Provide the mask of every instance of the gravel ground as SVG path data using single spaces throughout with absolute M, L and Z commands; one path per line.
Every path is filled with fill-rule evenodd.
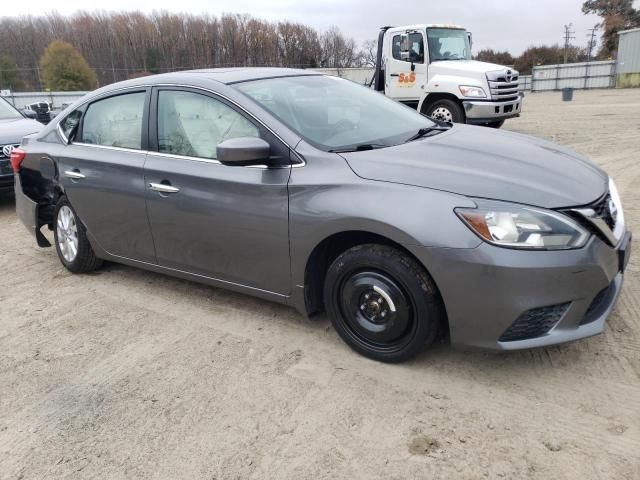
M 311 478 L 386 479 L 432 478 L 640 479 L 640 254 L 632 258 L 620 301 L 602 336 L 567 345 L 510 354 L 465 353 L 441 344 L 409 363 L 395 366 L 375 363 L 348 350 L 325 319 L 308 321 L 289 308 L 233 293 L 114 264 L 92 275 L 73 276 L 61 267 L 53 249 L 39 249 L 15 216 L 12 198 L 0 199 L 0 479 L 93 479 L 148 478 L 223 479 Z M 608 91 L 577 92 L 572 103 L 560 103 L 560 93 L 528 94 L 523 118 L 507 122 L 506 128 L 544 137 L 575 148 L 607 169 L 618 182 L 630 226 L 640 240 L 640 90 Z

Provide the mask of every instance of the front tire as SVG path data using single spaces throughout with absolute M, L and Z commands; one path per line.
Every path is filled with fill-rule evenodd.
M 374 244 L 367 244 L 354 247 L 344 252 L 332 263 L 327 272 L 324 288 L 324 298 L 325 306 L 336 331 L 347 344 L 362 355 L 383 362 L 400 362 L 413 357 L 433 342 L 444 316 L 439 295 L 433 281 L 422 267 L 408 255 L 392 247 Z
M 96 257 L 95 253 L 88 240 L 85 230 L 76 213 L 66 197 L 61 197 L 55 209 L 54 238 L 57 253 L 60 260 L 64 267 L 73 273 L 84 273 L 96 270 L 102 265 L 103 261 Z
M 463 109 L 458 103 L 453 100 L 447 99 L 441 99 L 428 106 L 425 113 L 428 117 L 450 124 L 455 123 L 466 123 L 466 118 Z

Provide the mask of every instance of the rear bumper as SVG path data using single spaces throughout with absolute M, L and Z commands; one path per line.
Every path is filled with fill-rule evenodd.
M 462 101 L 465 112 L 467 123 L 472 124 L 481 124 L 489 122 L 494 122 L 516 117 L 520 115 L 523 103 L 523 96 L 521 93 L 517 99 L 504 102 L 484 101 Z
M 38 246 L 43 247 L 47 247 L 51 246 L 50 242 L 44 236 L 40 230 L 39 217 L 39 205 L 28 197 L 23 191 L 19 175 L 15 175 L 15 196 L 16 212 L 18 217 L 25 226 L 36 238 Z
M 421 260 L 432 275 L 441 292 L 447 313 L 452 346 L 501 351 L 539 347 L 572 341 L 595 335 L 603 331 L 605 322 L 613 309 L 623 284 L 623 272 L 629 257 L 631 237 L 629 232 L 616 250 L 594 236 L 586 247 L 578 250 L 537 252 L 506 249 L 484 244 L 474 249 L 435 249 L 422 247 L 412 248 L 412 252 Z M 546 311 L 546 307 L 561 307 L 561 313 L 550 323 L 542 322 L 544 330 L 528 336 L 511 336 L 507 342 L 505 333 L 513 331 L 512 327 L 532 312 Z

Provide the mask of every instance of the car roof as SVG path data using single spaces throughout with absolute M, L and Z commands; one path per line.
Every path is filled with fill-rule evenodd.
M 312 70 L 272 67 L 238 67 L 236 68 L 218 68 L 181 71 L 180 74 L 188 74 L 197 75 L 204 78 L 212 79 L 225 84 L 230 84 L 260 79 L 282 77 L 292 76 L 321 75 L 321 73 Z

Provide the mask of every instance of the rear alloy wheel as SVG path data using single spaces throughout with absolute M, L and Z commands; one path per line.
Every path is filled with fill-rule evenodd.
M 466 120 L 464 112 L 461 106 L 455 101 L 447 99 L 443 99 L 435 102 L 426 109 L 426 115 L 434 119 L 451 124 L 454 123 L 465 123 Z
M 70 271 L 74 273 L 83 273 L 92 271 L 97 269 L 102 265 L 103 261 L 95 256 L 95 254 L 88 240 L 83 226 L 79 220 L 75 211 L 66 198 L 62 197 L 57 204 L 55 212 L 55 219 L 54 238 L 57 254 L 62 264 Z
M 390 362 L 399 362 L 413 357 L 433 341 L 443 315 L 435 285 L 423 268 L 407 255 L 391 247 L 381 245 L 369 244 L 354 247 L 341 254 L 328 269 L 324 290 L 325 304 L 335 329 L 344 341 L 361 354 L 379 361 Z

